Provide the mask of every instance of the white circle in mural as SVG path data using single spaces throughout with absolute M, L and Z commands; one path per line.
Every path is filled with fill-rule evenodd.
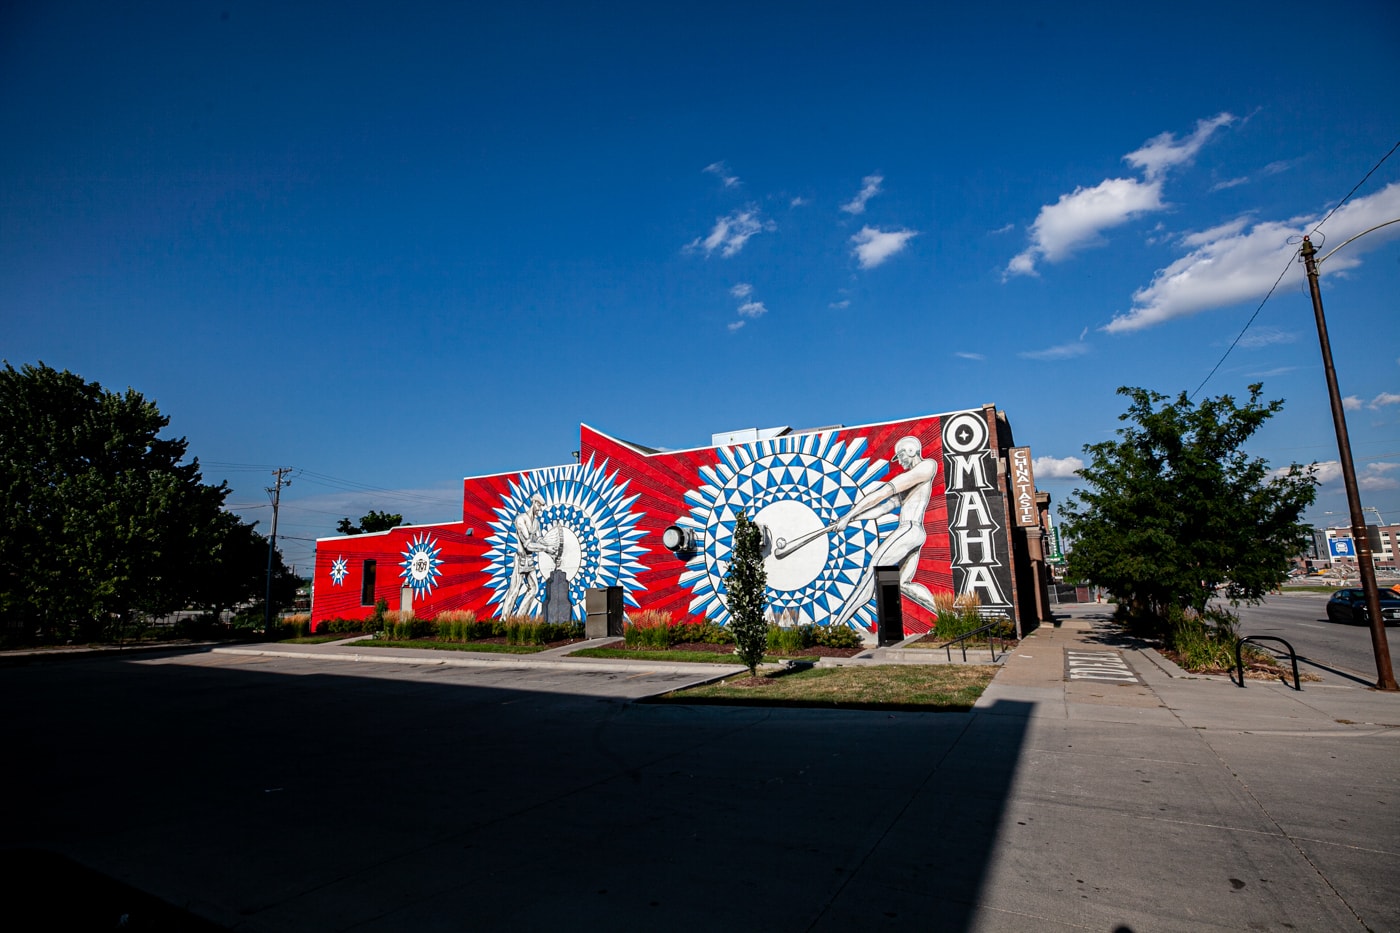
M 551 552 L 539 552 L 539 563 L 542 578 L 547 581 L 555 569 L 561 569 L 569 580 L 574 578 L 582 564 L 582 550 L 578 536 L 571 527 L 561 524 L 551 525 L 543 534 L 546 543 L 553 545 L 558 544 L 562 546 L 557 565 Z
M 776 590 L 787 591 L 798 590 L 808 585 L 821 574 L 826 565 L 830 545 L 826 535 L 818 535 L 809 542 L 780 557 L 773 553 L 779 538 L 791 543 L 824 527 L 824 523 L 812 508 L 802 501 L 789 499 L 773 502 L 761 509 L 755 516 L 755 522 L 769 530 L 770 539 L 764 561 L 768 586 Z
M 943 433 L 945 446 L 954 453 L 966 454 L 985 449 L 987 441 L 987 427 L 983 416 L 970 413 L 961 413 L 950 419 L 944 427 Z

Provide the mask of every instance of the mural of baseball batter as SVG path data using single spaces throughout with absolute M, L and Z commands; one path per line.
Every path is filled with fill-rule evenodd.
M 413 585 L 414 611 L 425 619 L 446 608 L 471 608 L 480 617 L 543 614 L 548 580 L 564 575 L 570 617 L 582 621 L 588 588 L 621 586 L 626 606 L 727 623 L 725 580 L 738 513 L 742 511 L 763 528 L 768 610 L 773 619 L 873 631 L 875 568 L 898 565 L 906 629 L 924 631 L 936 620 L 935 594 L 976 594 L 985 614 L 1011 616 L 1015 610 L 1013 535 L 996 462 L 1012 441 L 1004 417 L 990 407 L 859 426 L 806 431 L 749 431 L 744 442 L 660 452 L 581 426 L 579 463 L 464 479 L 462 522 L 319 540 L 313 620 L 364 613 L 361 575 L 379 554 L 431 554 L 431 576 L 422 577 L 422 560 L 407 565 L 401 582 L 384 572 L 372 586 L 396 602 L 398 584 Z

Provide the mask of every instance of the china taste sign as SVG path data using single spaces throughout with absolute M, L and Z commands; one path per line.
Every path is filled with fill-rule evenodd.
M 1040 524 L 1035 498 L 1035 486 L 1030 451 L 1030 447 L 1014 447 L 1009 450 L 1013 505 L 1018 527 L 1036 527 Z

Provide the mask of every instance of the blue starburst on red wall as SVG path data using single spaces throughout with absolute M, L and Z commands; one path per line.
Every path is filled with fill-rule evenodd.
M 414 536 L 410 541 L 408 547 L 402 554 L 404 559 L 401 563 L 402 570 L 400 576 L 406 586 L 412 589 L 414 599 L 427 596 L 432 590 L 441 574 L 440 566 L 442 562 L 440 556 L 441 550 L 435 539 L 425 533 Z

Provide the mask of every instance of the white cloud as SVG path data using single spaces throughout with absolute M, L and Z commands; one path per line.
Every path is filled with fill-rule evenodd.
M 1010 261 L 1006 274 L 1033 274 L 1038 260 L 1057 262 L 1069 257 L 1078 249 L 1101 242 L 1100 232 L 1123 224 L 1145 213 L 1163 208 L 1160 181 L 1144 182 L 1135 179 L 1120 178 L 1106 180 L 1092 188 L 1078 188 L 1070 194 L 1062 195 L 1056 203 L 1043 206 L 1031 228 L 1031 246 Z
M 747 301 L 739 306 L 738 313 L 744 317 L 755 318 L 767 313 L 767 309 L 763 303 L 759 301 Z
M 773 223 L 763 221 L 756 208 L 746 208 L 717 219 L 709 235 L 695 240 L 688 244 L 687 249 L 703 249 L 708 257 L 718 248 L 723 257 L 729 258 L 741 251 L 749 239 L 758 233 L 775 229 Z
M 1259 348 L 1272 345 L 1297 342 L 1297 334 L 1272 328 L 1259 328 L 1248 332 L 1238 340 L 1238 346 L 1248 348 Z
M 850 201 L 840 207 L 842 211 L 856 215 L 864 213 L 866 204 L 870 199 L 880 192 L 880 188 L 883 181 L 883 176 L 877 175 L 870 175 L 863 178 L 861 191 Z
M 1331 460 L 1329 461 L 1320 461 L 1313 464 L 1315 478 L 1324 485 L 1339 481 L 1342 476 L 1340 461 Z M 1287 474 L 1288 468 L 1284 467 L 1271 472 L 1271 476 Z
M 1008 223 L 1000 227 L 989 232 L 994 235 L 1006 233 L 1014 231 L 1016 227 L 1014 223 Z
M 842 300 L 831 302 L 828 307 L 835 310 L 843 310 L 848 308 L 851 303 L 849 299 L 842 299 Z
M 1210 187 L 1209 191 L 1213 193 L 1218 191 L 1225 190 L 1245 184 L 1249 183 L 1249 179 L 1247 175 L 1238 177 L 1219 182 Z
M 1076 476 L 1084 468 L 1085 464 L 1083 460 L 1077 457 L 1056 458 L 1047 456 L 1034 458 L 1032 462 L 1033 475 L 1038 479 L 1071 478 Z
M 1368 407 L 1372 409 L 1378 409 L 1383 406 L 1400 404 L 1400 394 L 1383 392 L 1379 394 L 1370 402 Z
M 1369 491 L 1390 490 L 1400 488 L 1400 481 L 1393 477 L 1383 475 L 1369 470 L 1359 475 L 1357 481 L 1359 489 Z
M 977 361 L 984 361 L 987 357 L 981 353 L 962 351 L 958 351 L 953 354 L 960 358 Z
M 789 203 L 789 206 L 793 208 L 804 206 L 810 202 L 801 196 L 797 196 L 792 198 Z
M 1132 309 L 1117 316 L 1103 329 L 1110 333 L 1130 332 L 1207 310 L 1262 298 L 1285 269 L 1285 281 L 1302 279 L 1301 265 L 1293 261 L 1298 236 L 1314 227 L 1318 219 L 1300 216 L 1283 221 L 1260 222 L 1250 228 L 1245 218 L 1182 237 L 1180 243 L 1191 252 L 1156 273 L 1152 282 L 1134 293 Z M 1393 183 L 1373 195 L 1352 200 L 1337 211 L 1322 228 L 1327 240 L 1339 245 L 1360 232 L 1400 216 L 1400 183 Z M 1324 276 L 1358 266 L 1362 252 L 1400 234 L 1400 224 L 1382 229 L 1353 243 L 1324 263 L 1320 270 Z
M 905 230 L 883 231 L 866 225 L 860 232 L 850 238 L 855 243 L 854 252 L 858 259 L 861 268 L 868 269 L 878 266 L 903 250 L 914 236 L 918 235 L 917 231 Z
M 729 331 L 732 332 L 736 331 L 744 327 L 746 322 L 743 320 L 738 320 L 729 323 L 727 326 Z
M 736 298 L 746 298 L 753 292 L 752 285 L 748 283 L 738 283 L 730 289 L 730 294 Z
M 1386 490 L 1400 488 L 1400 480 L 1387 474 L 1400 468 L 1400 463 L 1386 462 L 1375 462 L 1364 465 L 1357 475 L 1357 484 L 1360 489 L 1369 491 Z M 1314 463 L 1315 475 L 1321 484 L 1327 485 L 1341 481 L 1342 475 L 1340 462 L 1333 460 Z M 1286 468 L 1272 471 L 1271 475 L 1279 475 L 1286 472 Z
M 1344 410 L 1360 410 L 1363 406 L 1363 402 L 1359 397 L 1353 396 L 1349 396 L 1342 399 L 1342 403 Z
M 1078 187 L 1071 193 L 1060 196 L 1056 203 L 1043 206 L 1030 230 L 1031 245 L 1009 262 L 1003 276 L 1034 274 L 1037 261 L 1057 262 L 1067 258 L 1079 249 L 1102 242 L 1101 233 L 1130 221 L 1145 213 L 1163 209 L 1162 185 L 1166 170 L 1190 161 L 1217 129 L 1235 122 L 1236 118 L 1226 112 L 1198 122 L 1192 134 L 1181 141 L 1168 131 L 1150 139 L 1140 148 L 1124 156 L 1125 161 L 1142 171 L 1144 178 L 1111 178 L 1089 188 Z
M 1089 345 L 1083 342 L 1073 342 L 1050 347 L 1041 350 L 1025 351 L 1016 354 L 1021 358 L 1037 360 L 1060 360 L 1073 358 L 1081 356 L 1089 352 Z
M 724 187 L 728 188 L 737 187 L 740 183 L 740 179 L 736 176 L 729 174 L 729 170 L 726 164 L 722 161 L 718 161 L 707 166 L 701 171 L 715 175 L 719 178 Z
M 1190 161 L 1216 130 L 1236 122 L 1237 118 L 1225 111 L 1214 117 L 1197 121 L 1196 128 L 1190 136 L 1178 141 L 1172 133 L 1165 132 L 1151 139 L 1139 149 L 1123 157 L 1126 162 L 1142 170 L 1148 181 L 1160 179 L 1167 169 Z

